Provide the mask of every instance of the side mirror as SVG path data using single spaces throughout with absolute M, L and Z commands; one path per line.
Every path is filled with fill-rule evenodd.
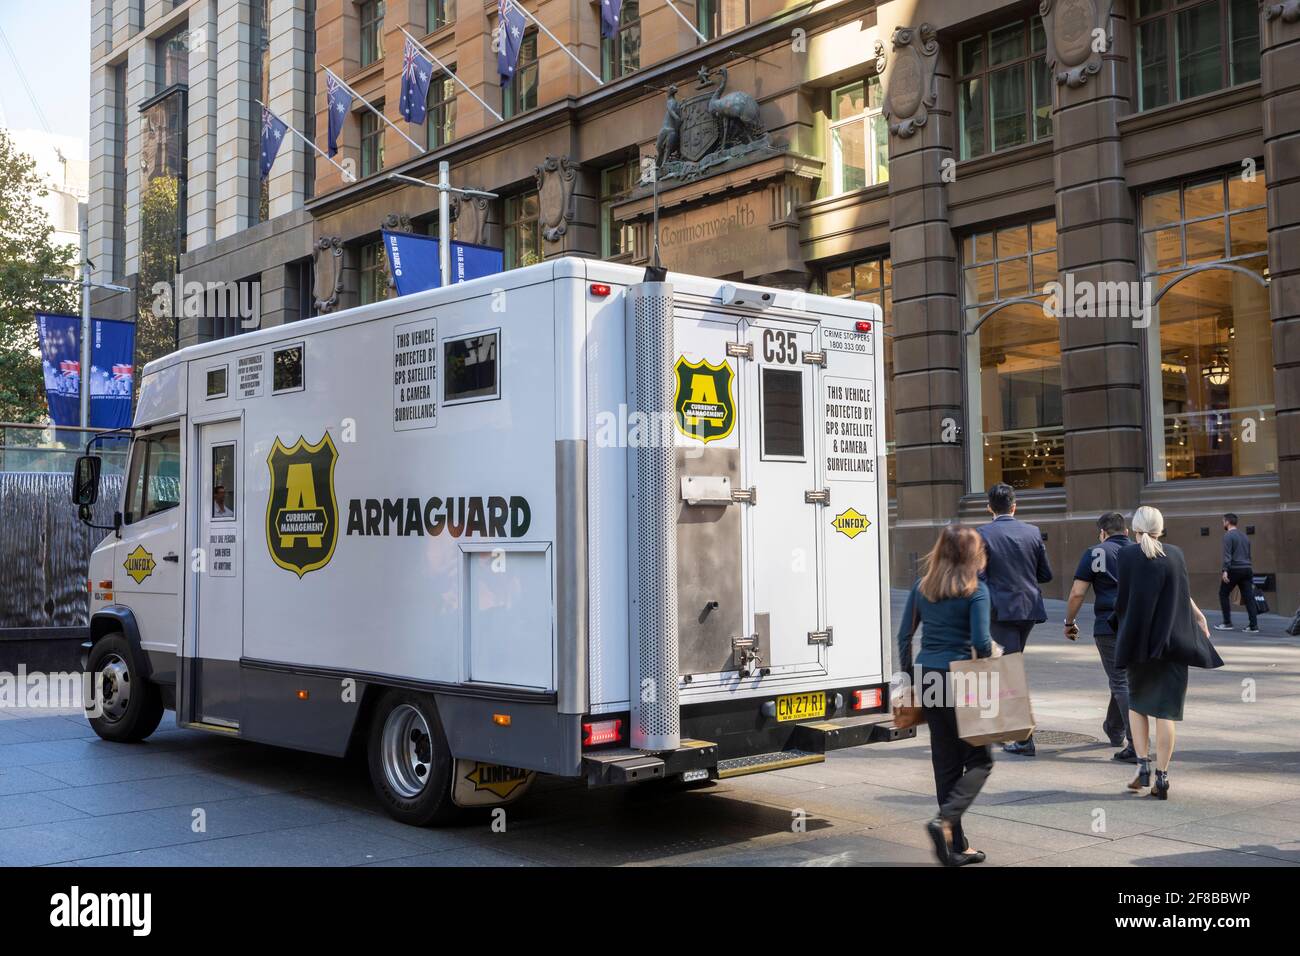
M 78 507 L 82 520 L 86 520 L 90 506 L 96 503 L 98 499 L 101 465 L 100 456 L 84 455 L 77 459 L 73 476 L 72 491 L 72 500 Z

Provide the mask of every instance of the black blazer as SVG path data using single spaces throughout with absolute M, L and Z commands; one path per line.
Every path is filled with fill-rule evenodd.
M 1118 596 L 1110 621 L 1117 636 L 1116 663 L 1122 666 L 1156 660 L 1170 661 L 1208 669 L 1221 667 L 1223 662 L 1213 646 L 1197 625 L 1192 615 L 1188 577 L 1183 552 L 1175 546 L 1166 543 L 1164 557 L 1147 558 L 1137 542 L 1120 549 L 1118 560 Z
M 990 592 L 992 620 L 999 622 L 1045 622 L 1047 617 L 1039 584 L 1050 582 L 1053 575 L 1044 547 L 1040 530 L 1035 526 L 1008 516 L 1000 516 L 992 521 L 977 528 L 984 541 L 988 562 L 984 576 Z

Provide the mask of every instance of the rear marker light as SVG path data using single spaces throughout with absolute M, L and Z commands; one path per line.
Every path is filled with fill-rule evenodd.
M 872 328 L 872 325 L 870 321 L 857 321 L 855 324 L 856 331 L 861 332 L 870 332 Z
M 854 690 L 852 696 L 852 710 L 859 710 L 873 709 L 880 706 L 882 702 L 882 692 L 881 688 Z
M 301 701 L 305 701 L 309 699 L 309 690 L 301 689 L 296 692 L 297 699 Z
M 493 714 L 493 723 L 499 726 L 508 727 L 511 725 L 511 716 L 507 714 L 495 713 L 497 714 Z
M 610 285 L 602 283 L 591 283 L 590 288 L 591 294 L 598 297 L 606 297 L 610 295 L 612 290 Z
M 618 719 L 604 721 L 583 723 L 582 727 L 583 733 L 582 746 L 588 747 L 621 741 L 621 729 L 623 721 Z

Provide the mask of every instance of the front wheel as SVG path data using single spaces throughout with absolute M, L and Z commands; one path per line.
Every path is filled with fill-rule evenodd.
M 88 679 L 93 680 L 91 708 L 86 711 L 92 729 L 103 739 L 116 742 L 138 742 L 153 734 L 160 722 L 164 711 L 160 689 L 142 675 L 131 647 L 123 635 L 116 633 L 101 639 L 92 647 L 87 660 Z
M 380 701 L 371 722 L 367 751 L 368 766 L 374 790 L 385 810 L 397 820 L 415 826 L 450 823 L 460 815 L 451 797 L 453 760 L 432 699 L 427 695 L 401 690 L 389 690 Z

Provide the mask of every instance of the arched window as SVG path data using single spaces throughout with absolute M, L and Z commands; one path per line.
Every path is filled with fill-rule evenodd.
M 1143 270 L 1150 296 L 1160 296 L 1146 332 L 1151 431 L 1152 478 L 1157 481 L 1271 474 L 1278 470 L 1274 416 L 1272 335 L 1268 294 L 1260 279 L 1267 270 L 1267 233 L 1264 174 L 1256 172 L 1252 181 L 1235 172 L 1190 180 L 1146 194 L 1141 202 Z
M 1043 285 L 1057 280 L 1055 221 L 1045 220 L 967 237 L 963 244 L 964 302 L 967 334 L 967 426 L 971 491 L 981 491 L 1000 481 L 1020 490 L 1062 487 L 1064 483 L 1064 439 L 1061 386 L 1061 359 L 1058 322 L 1042 306 Z

